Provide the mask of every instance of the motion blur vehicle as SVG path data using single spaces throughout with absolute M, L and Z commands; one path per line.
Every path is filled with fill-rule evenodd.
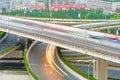
M 92 33 L 88 33 L 89 37 L 89 38 L 102 40 L 106 40 L 114 42 L 120 43 L 120 37 L 118 36 L 113 35 L 109 35 L 101 33 L 96 32 L 94 33 L 90 32 Z

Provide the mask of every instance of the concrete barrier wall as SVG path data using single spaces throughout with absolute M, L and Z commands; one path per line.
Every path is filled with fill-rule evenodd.
M 64 63 L 60 58 L 59 59 L 58 53 L 56 49 L 56 56 L 59 62 L 62 66 L 63 67 L 70 73 L 77 78 L 79 79 L 77 80 L 89 80 L 85 78 L 74 71 L 65 64 Z

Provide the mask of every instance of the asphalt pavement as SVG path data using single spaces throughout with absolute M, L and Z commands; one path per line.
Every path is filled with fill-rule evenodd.
M 54 69 L 53 68 L 49 63 L 47 59 L 46 58 L 47 55 L 45 54 L 45 50 L 47 46 L 48 45 L 44 43 L 40 43 L 40 42 L 36 44 L 31 50 L 29 54 L 29 60 L 31 68 L 36 75 L 42 80 L 79 80 L 75 78 L 73 79 L 72 75 L 69 75 L 67 76 L 63 74 L 64 75 L 61 75 Z M 57 66 L 61 66 L 60 65 L 58 62 L 59 65 Z
M 34 73 L 42 80 L 69 80 L 67 79 L 63 79 L 63 77 L 58 74 L 48 63 L 46 58 L 45 57 L 45 51 L 47 44 L 41 43 L 37 43 L 32 49 L 30 53 L 29 54 L 29 59 L 30 65 Z
M 16 35 L 12 34 L 8 34 L 7 38 L 1 43 L 0 44 L 0 51 L 4 50 L 9 47 L 16 44 L 17 43 L 18 43 L 17 39 L 18 37 Z

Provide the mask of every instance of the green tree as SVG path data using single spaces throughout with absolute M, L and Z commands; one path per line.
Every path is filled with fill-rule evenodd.
M 118 14 L 113 14 L 113 16 L 112 14 L 110 18 L 113 19 L 120 19 L 120 15 Z

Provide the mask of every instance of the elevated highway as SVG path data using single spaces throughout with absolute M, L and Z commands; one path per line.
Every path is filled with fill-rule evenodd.
M 81 37 L 81 35 L 71 34 L 72 31 L 76 32 L 74 31 L 80 32 L 85 30 L 75 29 L 77 28 L 72 28 L 56 25 L 45 23 L 29 20 L 16 18 L 12 17 L 2 16 L 0 16 L 0 30 L 14 34 L 25 37 L 33 39 L 44 42 L 56 45 L 57 46 L 58 46 L 69 49 L 76 51 L 93 56 L 107 60 L 112 61 L 118 63 L 120 63 L 120 57 L 119 59 L 120 53 L 119 55 L 120 49 L 120 47 L 109 46 L 105 44 L 97 43 L 93 41 L 92 41 L 84 36 Z M 114 35 L 110 35 L 108 36 L 112 36 Z M 90 31 L 86 31 L 89 32 L 90 34 Z M 106 35 L 108 35 L 107 33 Z M 119 36 L 118 38 L 120 38 Z

